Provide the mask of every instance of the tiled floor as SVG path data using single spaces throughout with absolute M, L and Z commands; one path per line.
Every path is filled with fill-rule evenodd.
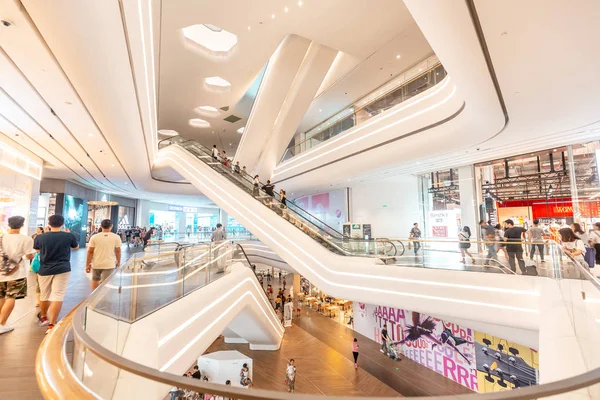
M 35 306 L 35 278 L 31 277 L 28 281 L 28 296 L 24 299 L 17 301 L 15 308 L 9 319 L 8 324 L 13 327 L 14 331 L 0 336 L 0 400 L 34 400 L 43 399 L 38 389 L 34 368 L 36 354 L 39 346 L 45 336 L 45 329 L 37 325 L 37 315 L 38 310 Z M 69 282 L 69 287 L 61 313 L 62 317 L 81 302 L 90 292 L 90 283 L 84 269 L 86 253 L 86 249 L 81 249 L 72 253 L 71 261 L 72 265 L 72 271 Z M 129 249 L 124 245 L 123 250 L 123 261 L 132 253 L 142 249 L 138 247 Z

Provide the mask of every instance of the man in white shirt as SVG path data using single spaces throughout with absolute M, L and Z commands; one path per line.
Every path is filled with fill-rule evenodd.
M 8 219 L 9 228 L 8 233 L 2 236 L 2 241 L 1 245 L 2 251 L 9 259 L 19 263 L 17 270 L 9 275 L 0 275 L 0 334 L 4 334 L 14 329 L 6 326 L 7 321 L 14 307 L 16 299 L 26 298 L 27 293 L 27 276 L 29 263 L 25 260 L 30 260 L 34 257 L 35 251 L 33 248 L 33 238 L 19 233 L 24 224 L 25 218 L 21 216 L 13 216 Z
M 121 238 L 117 235 L 111 232 L 113 226 L 110 219 L 105 219 L 100 224 L 102 231 L 91 238 L 88 247 L 86 270 L 87 273 L 92 272 L 92 277 L 91 286 L 93 292 L 100 284 L 103 281 L 111 275 L 114 269 L 120 265 L 121 253 Z

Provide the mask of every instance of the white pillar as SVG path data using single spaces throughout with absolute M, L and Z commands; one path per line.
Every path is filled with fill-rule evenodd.
M 480 236 L 478 222 L 479 224 L 478 202 L 476 197 L 474 165 L 470 165 L 458 168 L 459 190 L 460 199 L 461 219 L 462 226 L 469 226 L 473 235 L 472 240 L 479 240 Z

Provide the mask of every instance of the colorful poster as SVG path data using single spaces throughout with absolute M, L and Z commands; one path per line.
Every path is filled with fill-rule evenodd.
M 359 311 L 355 313 L 354 326 L 356 331 L 380 343 L 381 330 L 385 324 L 396 351 L 424 366 L 474 391 L 478 391 L 475 358 L 474 331 L 439 319 L 406 310 L 394 308 L 359 303 Z
M 357 307 L 354 313 L 354 329 L 359 333 L 381 344 L 381 329 L 386 325 L 394 351 L 470 389 L 481 393 L 508 390 L 519 387 L 534 385 L 538 383 L 539 367 L 538 354 L 536 350 L 446 321 L 406 310 L 360 303 L 356 303 Z
M 515 388 L 534 385 L 538 384 L 539 366 L 538 352 L 533 349 L 502 339 L 476 331 L 475 336 L 477 371 L 480 392 L 492 392 L 509 390 Z

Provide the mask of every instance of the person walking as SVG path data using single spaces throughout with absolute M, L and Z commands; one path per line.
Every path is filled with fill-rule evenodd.
M 35 252 L 33 245 L 33 239 L 26 235 L 20 233 L 22 227 L 24 226 L 25 218 L 21 216 L 13 216 L 8 219 L 8 232 L 0 237 L 0 257 L 2 260 L 1 264 L 3 272 L 0 272 L 0 335 L 6 333 L 11 332 L 14 328 L 6 326 L 8 319 L 14 308 L 16 300 L 25 298 L 27 294 L 27 274 L 29 262 L 25 261 L 33 259 Z
M 545 264 L 544 255 L 544 239 L 543 237 L 544 233 L 543 229 L 539 225 L 539 220 L 535 219 L 533 222 L 533 226 L 527 231 L 527 235 L 531 244 L 530 253 L 530 260 L 534 260 L 536 249 L 537 249 L 540 255 L 541 262 Z
M 221 223 L 216 224 L 216 230 L 212 232 L 211 238 L 211 242 L 220 242 L 227 239 L 227 237 L 226 232 L 225 232 Z
M 288 392 L 289 392 L 293 393 L 295 389 L 295 383 L 296 375 L 297 371 L 295 365 L 295 361 L 294 359 L 290 359 L 288 364 L 286 368 L 286 378 L 285 380 L 288 387 Z
M 461 254 L 461 263 L 465 264 L 465 254 L 471 258 L 472 264 L 476 264 L 476 261 L 472 254 L 468 250 L 471 246 L 470 239 L 471 235 L 471 231 L 468 226 L 464 226 L 458 236 L 459 238 L 459 247 Z
M 420 239 L 421 237 L 421 232 L 418 226 L 418 223 L 414 222 L 413 227 L 410 231 L 409 238 L 413 240 L 413 245 L 414 253 L 415 257 L 418 253 L 418 252 L 421 247 Z
M 527 229 L 520 227 L 515 227 L 513 219 L 507 219 L 504 224 L 507 228 L 504 233 L 504 237 L 507 242 L 506 247 L 510 267 L 513 272 L 516 272 L 516 263 L 518 260 L 519 267 L 523 275 L 528 274 L 523 256 L 523 250 L 522 245 L 523 237 Z
M 496 235 L 495 228 L 488 223 L 484 220 L 480 220 L 480 225 L 483 237 L 488 251 L 483 265 L 488 266 L 491 260 L 498 262 L 498 258 L 496 250 L 496 245 L 495 241 Z
M 388 354 L 387 349 L 387 342 L 390 340 L 388 335 L 387 326 L 385 323 L 381 331 L 381 345 L 380 352 L 381 352 L 387 355 Z
M 215 161 L 218 161 L 219 157 L 219 153 L 216 145 L 213 145 L 212 152 L 212 156 Z
M 35 275 L 36 285 L 36 299 L 35 306 L 38 307 L 40 306 L 40 289 L 38 276 L 37 272 L 35 272 L 31 270 L 34 275 Z M 35 233 L 31 236 L 33 241 L 39 235 L 43 234 L 44 233 L 44 229 L 42 226 L 38 226 Z M 39 259 L 31 261 L 35 261 L 39 264 Z M 35 254 L 34 257 L 35 259 Z
M 51 231 L 35 237 L 33 248 L 40 252 L 40 269 L 38 273 L 41 291 L 40 296 L 40 310 L 38 317 L 40 326 L 47 326 L 46 334 L 51 331 L 56 323 L 61 310 L 63 301 L 68 285 L 71 268 L 70 259 L 71 251 L 79 250 L 79 244 L 76 236 L 67 229 L 61 230 L 64 224 L 64 217 L 60 215 L 53 215 L 48 218 Z
M 88 247 L 86 266 L 86 273 L 92 272 L 91 289 L 94 290 L 105 280 L 111 275 L 115 268 L 120 265 L 121 257 L 121 241 L 118 235 L 111 232 L 113 226 L 110 219 L 104 219 L 100 224 L 102 231 L 91 238 Z
M 359 352 L 359 346 L 357 338 L 354 338 L 352 345 L 352 351 L 354 362 L 355 369 L 359 368 L 358 367 L 357 360 L 358 360 Z
M 152 238 L 154 234 L 156 229 L 153 227 L 151 227 L 145 234 L 143 237 L 143 249 L 141 250 L 145 250 L 148 245 L 148 242 L 153 239 Z

